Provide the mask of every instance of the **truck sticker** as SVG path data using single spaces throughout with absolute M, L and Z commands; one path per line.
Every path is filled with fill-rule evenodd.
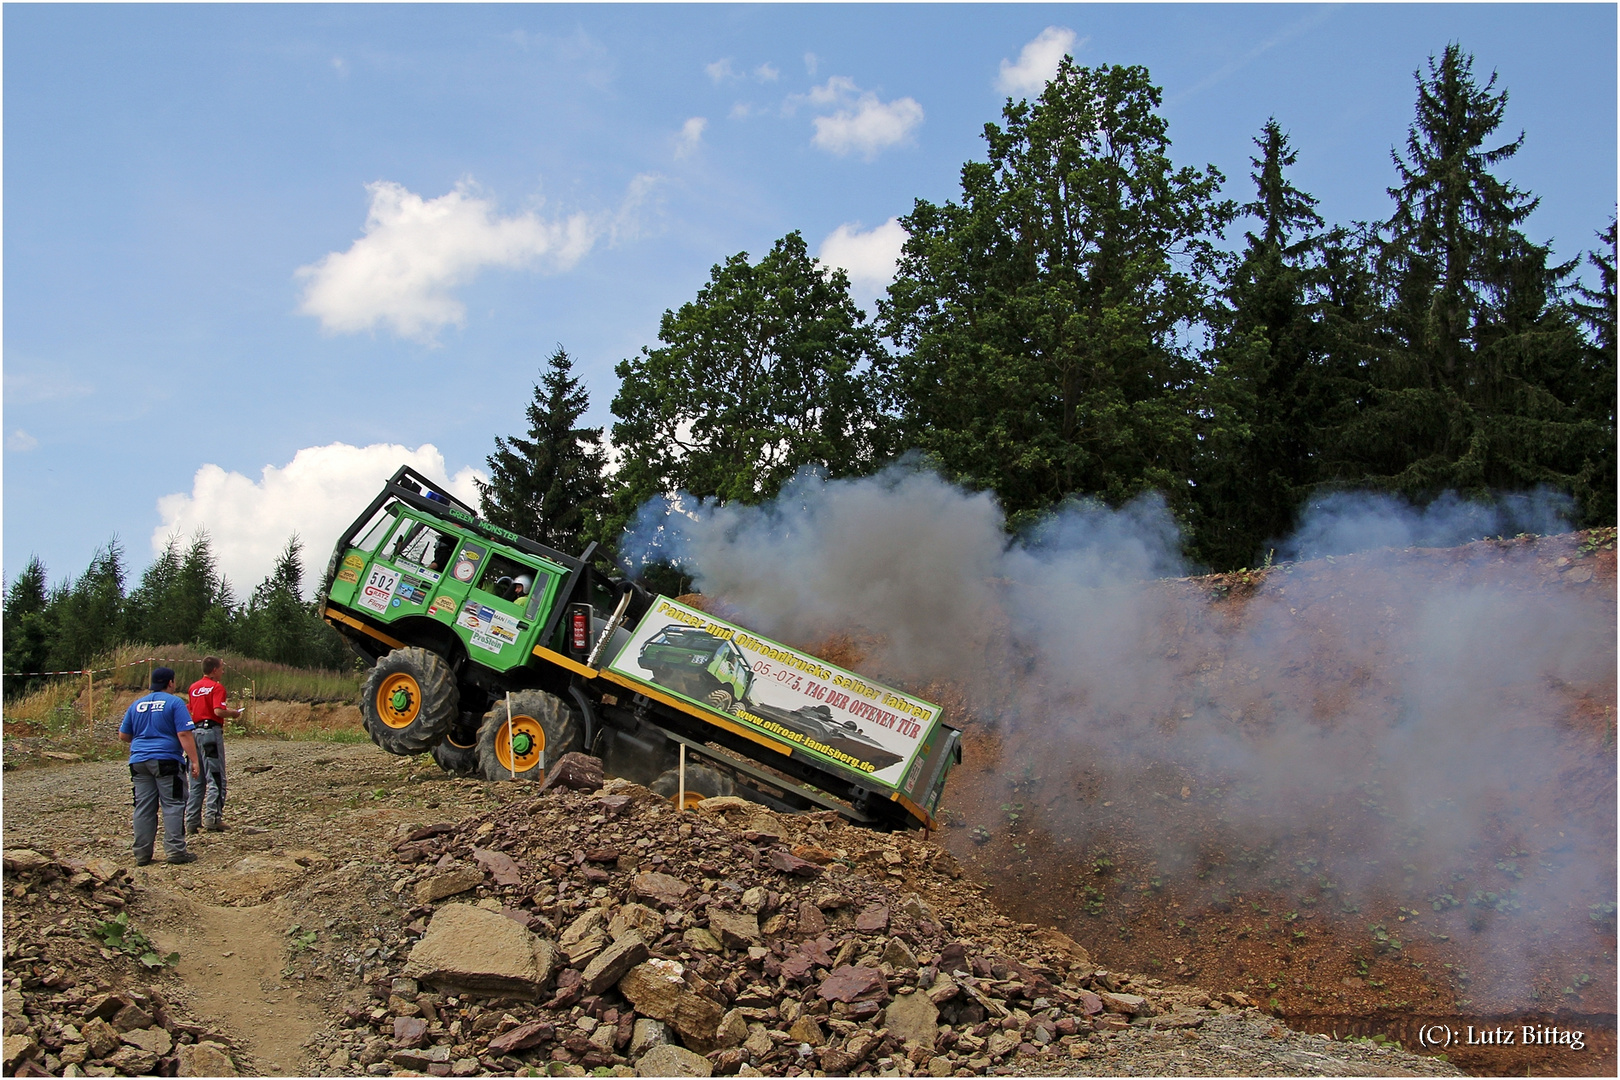
M 490 610 L 491 619 L 489 627 L 490 634 L 506 643 L 515 644 L 517 639 L 519 627 L 517 619 L 513 616 L 502 612 Z
M 435 598 L 429 609 L 428 614 L 437 614 L 442 612 L 449 615 L 454 615 L 458 607 L 457 600 L 447 595 L 441 594 Z
M 700 707 L 756 729 L 809 754 L 894 789 L 907 777 L 912 781 L 940 718 L 940 707 L 866 679 L 697 610 L 660 596 L 609 666 L 612 671 L 658 687 Z
M 346 566 L 339 570 L 336 576 L 337 580 L 352 583 L 358 583 L 359 579 L 357 571 L 353 568 Z
M 463 545 L 451 574 L 458 582 L 469 583 L 474 579 L 488 548 L 467 541 Z
M 399 573 L 382 566 L 373 566 L 368 574 L 357 598 L 358 605 L 381 614 L 386 612 L 395 587 L 400 577 Z
M 355 571 L 358 571 L 364 567 L 365 561 L 361 556 L 352 553 L 344 557 L 342 565 L 350 568 Z M 345 580 L 357 580 L 352 577 Z
M 395 597 L 405 603 L 418 604 L 426 602 L 431 584 L 432 583 L 409 575 L 403 575 L 400 580 L 395 590 Z
M 506 645 L 515 641 L 516 633 L 515 620 L 484 605 L 468 602 L 462 608 L 461 614 L 456 620 L 456 625 L 469 629 L 471 644 L 498 655 Z

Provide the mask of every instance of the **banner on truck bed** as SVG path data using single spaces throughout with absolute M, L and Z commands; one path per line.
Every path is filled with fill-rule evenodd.
M 908 790 L 939 722 L 940 707 L 864 678 L 667 598 L 659 597 L 608 669 L 656 687 L 709 711 L 716 712 L 890 788 Z

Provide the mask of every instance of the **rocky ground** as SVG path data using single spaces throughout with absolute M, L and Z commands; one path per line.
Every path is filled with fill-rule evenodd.
M 1071 939 L 1000 916 L 947 852 L 916 835 L 877 835 L 820 815 L 780 816 L 726 799 L 684 816 L 638 787 L 613 781 L 578 792 L 449 779 L 371 748 L 243 742 L 233 747 L 232 831 L 201 837 L 197 864 L 138 868 L 118 850 L 127 810 L 114 763 L 69 764 L 6 776 L 6 1072 L 69 1075 L 369 1074 L 969 1074 L 1454 1075 L 1448 1064 L 1377 1045 L 1295 1033 L 1226 988 L 1167 987 L 1158 979 L 1104 970 Z M 174 963 L 151 970 L 94 931 L 120 914 Z
M 196 838 L 197 864 L 135 868 L 128 854 L 128 779 L 110 731 L 16 738 L 7 722 L 4 836 L 8 859 L 5 895 L 6 1071 L 315 1073 L 658 1072 L 1308 1075 L 1453 1071 L 1446 1062 L 1402 1054 L 1429 1024 L 1462 1031 L 1534 1024 L 1584 1032 L 1582 1045 L 1453 1044 L 1450 1063 L 1475 1074 L 1614 1074 L 1615 554 L 1612 532 L 1355 558 L 1155 586 L 1173 601 L 1153 629 L 1161 672 L 1104 717 L 1127 746 L 1051 742 L 1055 712 L 1023 726 L 951 714 L 969 733 L 943 805 L 950 827 L 930 838 L 876 835 L 818 817 L 780 817 L 728 803 L 683 816 L 630 787 L 537 794 L 531 786 L 449 779 L 428 761 L 392 758 L 369 746 L 232 738 L 230 831 Z M 1590 640 L 1570 639 L 1562 667 L 1508 667 L 1488 688 L 1447 687 L 1440 699 L 1477 698 L 1478 715 L 1516 718 L 1470 813 L 1470 841 L 1445 850 L 1418 830 L 1390 775 L 1401 756 L 1341 754 L 1345 798 L 1271 804 L 1221 761 L 1189 754 L 1176 732 L 1189 715 L 1222 718 L 1260 747 L 1302 709 L 1351 739 L 1401 716 L 1415 664 L 1403 596 L 1440 581 L 1467 597 L 1510 592 L 1530 615 L 1583 613 Z M 523 970 L 465 971 L 467 935 L 494 935 L 496 953 L 527 957 Z M 153 969 L 106 939 L 118 915 L 153 948 Z M 861 668 L 866 643 L 852 637 L 820 650 L 835 662 Z M 317 726 L 307 707 L 287 705 L 274 724 Z M 921 693 L 948 704 L 962 695 L 944 685 Z

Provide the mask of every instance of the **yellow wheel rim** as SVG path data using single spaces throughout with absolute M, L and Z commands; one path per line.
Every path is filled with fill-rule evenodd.
M 526 772 L 538 765 L 545 749 L 546 739 L 544 728 L 538 720 L 530 716 L 518 714 L 511 717 L 509 733 L 507 723 L 503 720 L 496 734 L 495 744 L 496 756 L 503 770 L 518 773 Z
M 683 809 L 688 810 L 692 810 L 708 796 L 689 790 L 685 792 L 684 799 Z M 672 797 L 671 802 L 674 803 L 678 800 Z
M 375 698 L 375 703 L 378 715 L 384 724 L 395 729 L 401 729 L 412 723 L 420 711 L 421 699 L 420 686 L 414 677 L 405 673 L 395 673 L 386 677 L 379 686 Z

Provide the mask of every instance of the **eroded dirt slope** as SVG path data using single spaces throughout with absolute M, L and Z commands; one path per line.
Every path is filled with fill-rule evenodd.
M 1417 1019 L 1498 1019 L 1597 1026 L 1612 1063 L 1615 1002 L 1615 564 L 1611 532 L 1594 540 L 1577 536 L 1370 555 L 1152 587 L 1170 594 L 1152 634 L 1160 679 L 1125 700 L 1070 702 L 1070 711 L 969 722 L 965 763 L 952 778 L 945 842 L 1014 916 L 1062 928 L 1104 961 L 1179 982 L 1243 987 L 1295 1022 L 1319 1030 L 1386 1033 L 1412 1041 Z M 1591 1064 L 1560 1050 L 1517 1047 L 1453 1051 L 1452 1058 L 1480 1071 L 1588 1072 Z M 1516 633 L 1523 640 L 1480 664 L 1479 652 Z

